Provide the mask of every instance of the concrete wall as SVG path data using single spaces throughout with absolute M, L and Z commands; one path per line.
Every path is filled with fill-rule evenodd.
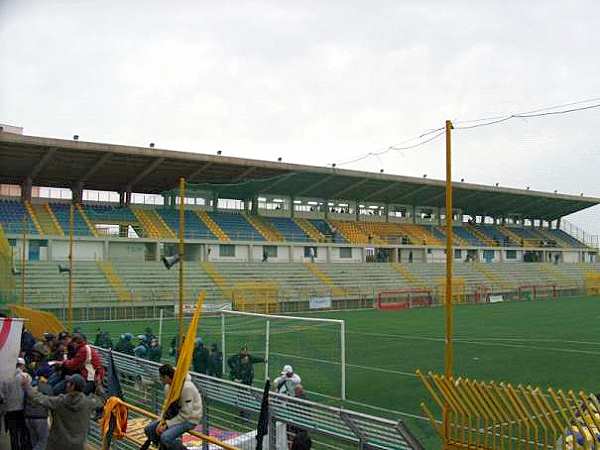
M 351 258 L 340 258 L 340 251 L 341 247 L 333 247 L 330 251 L 330 262 L 334 263 L 335 262 L 344 263 L 357 262 L 361 262 L 362 258 L 362 252 L 360 248 L 351 248 L 351 252 L 352 254 Z
M 268 263 L 286 263 L 290 262 L 290 246 L 277 246 L 277 257 L 270 256 L 268 259 Z M 263 245 L 252 245 L 252 262 L 261 262 L 263 257 Z
M 109 242 L 109 259 L 127 259 L 129 260 L 143 262 L 145 259 L 146 246 L 145 243 L 127 242 Z
M 74 247 L 73 254 L 75 261 L 89 261 L 100 260 L 104 258 L 103 247 L 103 241 L 74 241 Z M 69 241 L 52 241 L 52 260 L 63 261 L 68 260 L 69 245 Z
M 565 263 L 578 263 L 579 261 L 579 252 L 575 251 L 571 252 L 566 251 L 562 253 L 562 262 Z

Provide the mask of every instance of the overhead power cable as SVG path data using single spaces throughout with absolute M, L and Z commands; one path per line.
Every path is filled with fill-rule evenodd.
M 495 125 L 514 119 L 522 118 L 520 119 L 550 116 L 568 114 L 580 111 L 595 109 L 600 108 L 600 103 L 578 107 L 565 109 L 555 110 L 559 108 L 564 108 L 587 103 L 600 101 L 600 97 L 596 97 L 585 100 L 567 103 L 516 113 L 505 115 L 500 115 L 469 120 L 459 120 L 453 121 L 455 125 L 453 129 L 460 130 L 465 130 Z M 392 151 L 399 151 L 415 149 L 435 140 L 444 135 L 444 127 L 441 127 L 428 130 L 413 138 L 404 141 L 399 144 L 390 146 L 382 150 L 367 153 L 350 160 L 338 163 L 337 165 L 343 165 L 352 164 L 374 156 L 378 157 Z M 461 124 L 474 123 L 473 125 L 459 126 Z M 403 145 L 415 141 L 419 141 L 414 144 L 408 145 Z M 425 139 L 424 138 L 433 134 L 432 137 Z

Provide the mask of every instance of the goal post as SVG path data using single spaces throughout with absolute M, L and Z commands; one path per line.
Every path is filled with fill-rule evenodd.
M 549 299 L 557 297 L 557 288 L 555 284 L 528 284 L 519 286 L 518 291 L 518 300 L 528 300 Z
M 346 341 L 344 320 L 254 313 L 250 312 L 224 310 L 219 312 L 220 316 L 221 347 L 223 354 L 223 373 L 226 374 L 228 357 L 238 353 L 241 347 L 247 346 L 250 354 L 264 356 L 264 364 L 256 366 L 256 379 L 276 378 L 284 365 L 290 364 L 300 376 L 305 390 L 328 397 L 346 400 Z
M 404 288 L 402 289 L 382 291 L 378 292 L 375 307 L 380 310 L 396 310 L 411 309 L 417 307 L 424 307 L 431 306 L 433 302 L 433 297 L 430 289 L 422 288 Z

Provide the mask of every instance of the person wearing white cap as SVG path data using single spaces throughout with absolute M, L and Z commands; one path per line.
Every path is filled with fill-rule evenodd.
M 278 393 L 290 396 L 295 396 L 296 387 L 302 382 L 300 376 L 294 373 L 293 369 L 291 365 L 285 365 L 282 370 L 281 375 L 274 380 L 274 385 L 275 389 Z

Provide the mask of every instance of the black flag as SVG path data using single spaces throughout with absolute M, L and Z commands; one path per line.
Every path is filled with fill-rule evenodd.
M 112 350 L 109 350 L 107 361 L 106 380 L 106 384 L 107 396 L 110 397 L 115 396 L 123 400 L 123 394 L 118 374 L 115 365 L 113 357 Z
M 256 450 L 262 450 L 263 446 L 262 445 L 264 437 L 268 434 L 269 422 L 269 394 L 271 383 L 268 378 L 265 383 L 261 405 L 261 408 L 258 421 L 256 439 L 257 443 Z
M 107 361 L 106 374 L 106 399 L 114 396 L 123 399 L 123 394 L 120 382 L 113 358 L 112 350 L 109 350 Z M 103 440 L 103 446 L 102 448 L 106 450 L 110 448 L 114 431 L 116 424 L 116 420 L 115 416 L 111 414 L 108 431 Z

